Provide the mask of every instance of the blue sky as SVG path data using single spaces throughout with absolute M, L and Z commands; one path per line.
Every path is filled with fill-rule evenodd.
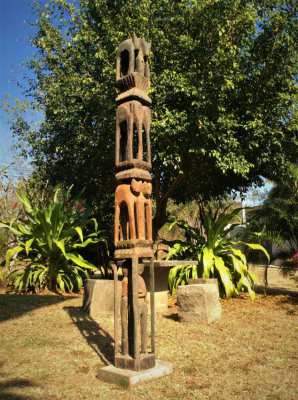
M 33 27 L 28 24 L 34 20 L 34 16 L 32 8 L 33 4 L 33 0 L 0 0 L 0 52 L 1 56 L 0 67 L 0 105 L 7 96 L 12 103 L 15 98 L 23 98 L 22 93 L 23 89 L 17 85 L 17 81 L 21 83 L 25 82 L 24 77 L 30 73 L 24 65 L 34 54 L 34 50 L 31 46 L 30 42 L 30 38 L 33 34 Z M 9 129 L 8 118 L 1 106 L 0 111 L 0 166 L 8 164 L 12 162 L 14 154 L 13 148 L 13 139 Z M 13 169 L 11 173 L 18 174 L 18 172 Z

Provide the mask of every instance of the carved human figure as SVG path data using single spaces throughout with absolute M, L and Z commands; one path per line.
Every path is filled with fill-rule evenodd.
M 147 294 L 147 290 L 145 282 L 142 276 L 141 275 L 143 271 L 144 267 L 141 267 L 139 264 L 138 271 L 137 279 L 138 293 L 138 309 L 140 325 L 141 350 L 141 353 L 146 353 L 147 351 L 147 317 L 148 311 L 146 299 Z
M 116 246 L 119 240 L 133 240 L 137 239 L 144 240 L 152 240 L 152 205 L 151 201 L 152 185 L 150 182 L 145 182 L 132 179 L 131 184 L 121 184 L 116 188 L 115 197 L 115 222 L 114 241 Z
M 121 295 L 121 346 L 122 354 L 124 355 L 128 355 L 129 348 L 128 341 L 128 272 L 127 268 L 122 268 L 123 274 L 122 286 Z
M 143 267 L 138 266 L 137 281 L 136 280 L 137 287 L 138 305 L 137 309 L 139 322 L 140 342 L 140 349 L 141 353 L 147 353 L 147 320 L 148 310 L 146 298 L 147 296 L 147 290 L 145 282 L 141 275 L 143 271 Z M 128 268 L 122 268 L 123 274 L 121 297 L 121 349 L 122 355 L 128 355 L 129 353 L 128 321 L 129 308 L 128 293 Z
M 127 161 L 132 161 L 136 159 L 140 161 L 145 161 L 151 163 L 150 140 L 151 111 L 149 107 L 143 105 L 137 101 L 129 101 L 118 106 L 116 114 L 116 142 L 115 151 L 116 167 L 120 162 Z M 144 148 L 147 148 L 147 158 L 144 160 Z M 137 148 L 137 154 L 133 154 L 134 147 Z M 133 135 L 135 131 L 138 135 Z M 145 134 L 143 139 L 143 130 Z

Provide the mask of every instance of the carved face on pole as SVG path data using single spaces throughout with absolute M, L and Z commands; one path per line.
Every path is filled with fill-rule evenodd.
M 140 38 L 137 38 L 134 34 L 133 39 L 133 43 L 135 47 L 135 72 L 137 72 L 141 74 L 146 77 L 148 77 L 148 75 L 147 75 L 149 71 L 148 66 L 148 56 L 150 51 L 151 45 L 151 43 L 147 43 L 144 39 Z
M 145 197 L 150 196 L 152 193 L 152 184 L 148 182 L 138 181 L 136 179 L 132 179 L 131 186 L 131 188 L 134 193 L 138 194 L 142 193 Z

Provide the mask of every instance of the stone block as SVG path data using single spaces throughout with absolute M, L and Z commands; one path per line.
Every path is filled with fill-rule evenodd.
M 195 284 L 183 286 L 179 286 L 177 292 L 177 307 L 179 320 L 185 322 L 193 322 L 210 323 L 220 319 L 221 317 L 221 306 L 219 300 L 219 293 L 217 284 L 211 283 L 202 283 L 200 284 Z
M 155 267 L 154 276 L 155 274 L 155 308 L 156 312 L 166 312 L 168 309 L 168 293 L 169 295 L 168 286 L 168 278 L 169 268 L 163 268 Z M 149 269 L 148 267 L 144 269 L 143 275 L 147 288 L 151 287 L 150 286 L 150 280 Z M 149 294 L 148 299 L 149 301 L 150 296 Z
M 96 279 L 87 279 L 84 289 L 83 302 L 82 308 L 94 319 L 98 318 L 102 314 L 112 314 L 114 311 L 114 281 L 110 280 Z M 155 299 L 155 312 L 162 312 L 167 311 L 168 307 L 168 290 L 159 290 L 154 293 Z M 121 281 L 118 281 L 118 295 L 121 296 Z M 150 302 L 150 293 L 148 290 L 147 297 L 147 304 L 151 303 Z M 147 288 L 149 288 L 149 283 L 147 283 Z
M 88 312 L 92 319 L 96 319 L 100 314 L 105 313 L 114 313 L 114 280 L 94 279 L 87 279 L 85 284 L 83 302 L 83 309 Z M 119 297 L 121 294 L 121 282 L 118 282 Z
M 164 291 L 156 291 L 154 295 L 155 297 L 155 311 L 158 312 L 163 313 L 161 312 L 166 312 L 168 309 L 169 294 L 168 290 Z M 150 292 L 147 296 L 147 301 L 149 304 L 150 298 Z
M 292 270 L 294 271 L 288 271 L 280 267 L 272 265 L 268 265 L 267 274 L 268 288 L 277 288 L 291 290 L 298 290 L 298 284 L 297 286 L 298 278 L 298 271 Z M 250 271 L 256 276 L 257 280 L 256 282 L 258 285 L 265 286 L 265 273 L 266 267 L 261 265 L 250 265 Z
M 100 369 L 96 377 L 106 382 L 115 384 L 127 387 L 130 387 L 140 383 L 156 379 L 169 374 L 172 372 L 172 364 L 160 360 L 156 360 L 156 365 L 152 368 L 140 371 L 136 371 L 128 370 L 117 368 L 113 365 L 109 365 Z

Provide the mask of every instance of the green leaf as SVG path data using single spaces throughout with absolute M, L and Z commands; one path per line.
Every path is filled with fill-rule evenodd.
M 66 253 L 66 257 L 67 259 L 72 261 L 75 264 L 84 268 L 92 270 L 96 270 L 96 267 L 92 264 L 87 261 L 88 260 L 83 259 L 80 255 L 73 253 Z
M 59 192 L 62 190 L 59 188 L 57 188 L 54 193 L 54 195 L 53 202 L 55 203 L 59 203 L 59 198 L 58 200 Z
M 167 261 L 168 260 L 176 256 L 180 256 L 184 251 L 186 248 L 187 247 L 183 244 L 179 243 L 175 243 L 169 250 L 167 257 Z
M 8 229 L 14 234 L 17 236 L 23 235 L 22 234 L 22 232 L 21 232 L 12 226 L 12 223 L 8 224 L 2 223 L 0 223 L 0 228 L 4 228 Z
M 253 273 L 250 271 L 248 271 L 248 275 L 250 279 L 253 283 L 257 283 L 258 281 L 257 275 Z
M 19 222 L 15 224 L 15 228 L 21 233 L 25 235 L 29 235 L 31 234 L 31 230 L 28 225 Z
M 94 244 L 98 243 L 102 241 L 101 239 L 95 239 L 90 238 L 86 239 L 83 243 L 77 243 L 73 245 L 73 248 L 84 248 L 88 246 L 90 244 Z
M 197 279 L 198 277 L 198 267 L 195 265 L 193 265 L 192 268 L 192 279 Z
M 238 283 L 237 288 L 238 290 L 242 290 L 243 287 L 247 289 L 248 292 L 251 299 L 252 300 L 256 299 L 255 298 L 255 293 L 251 286 L 250 282 L 246 276 L 242 276 Z
M 172 268 L 171 268 L 169 272 L 168 278 L 168 282 L 171 293 L 172 292 L 174 287 L 174 283 L 176 278 L 177 266 L 176 266 Z
M 74 286 L 71 279 L 69 278 L 71 277 L 65 274 L 62 277 L 63 280 L 68 290 L 68 291 L 72 291 L 74 287 Z
M 174 267 L 170 269 L 168 278 L 168 282 L 171 293 L 174 294 L 177 288 L 177 280 L 180 274 L 183 273 L 183 266 L 179 265 L 178 266 L 174 266 Z
M 68 258 L 65 250 L 65 246 L 64 239 L 60 240 L 53 240 L 53 241 L 61 251 L 66 258 Z
M 10 229 L 9 228 L 11 227 L 9 225 L 4 223 L 0 222 L 0 228 Z
M 255 243 L 251 243 L 241 242 L 248 247 L 253 250 L 257 250 L 262 252 L 266 257 L 268 261 L 269 264 L 270 262 L 270 256 L 266 249 L 260 244 Z
M 60 274 L 58 274 L 57 277 L 57 282 L 59 287 L 63 292 L 65 291 L 65 287 L 64 282 Z
M 202 254 L 203 273 L 203 278 L 209 279 L 208 278 L 210 277 L 210 273 L 212 273 L 214 262 L 215 256 L 212 249 L 209 248 L 204 246 Z
M 19 253 L 20 252 L 24 250 L 24 248 L 23 247 L 18 245 L 19 246 L 16 246 L 7 250 L 6 255 L 6 268 L 8 268 L 10 267 L 10 263 L 11 259 L 14 255 Z
M 98 223 L 96 219 L 95 218 L 91 218 L 91 220 L 94 224 L 94 229 L 96 233 L 98 230 Z
M 17 196 L 23 205 L 25 210 L 28 214 L 31 214 L 33 210 L 29 199 L 28 198 L 24 193 L 17 193 Z
M 243 264 L 246 265 L 247 265 L 247 260 L 245 255 L 240 249 L 230 246 L 226 249 L 230 252 L 239 259 L 240 259 Z M 236 242 L 235 244 L 237 244 Z
M 51 224 L 51 220 L 53 209 L 54 208 L 50 205 L 45 209 L 44 213 L 45 221 L 49 224 Z
M 243 274 L 247 272 L 247 265 L 243 263 L 240 259 L 236 257 L 232 254 L 228 254 L 227 257 L 231 259 L 234 269 L 238 274 L 242 276 Z
M 30 249 L 31 251 L 31 246 L 35 239 L 33 238 L 28 240 L 25 242 L 25 250 L 27 255 L 29 255 Z
M 78 274 L 77 273 L 76 279 L 78 290 L 79 290 L 81 289 L 83 285 L 83 281 L 80 275 Z
M 229 269 L 226 267 L 222 258 L 215 256 L 214 259 L 214 265 L 220 276 L 221 281 L 225 290 L 226 296 L 228 298 L 232 297 L 234 295 L 235 291 L 235 287 L 232 281 L 232 278 Z
M 172 231 L 173 228 L 177 225 L 178 221 L 176 220 L 175 220 L 171 223 L 170 224 L 168 227 L 168 230 L 171 231 Z
M 15 289 L 20 290 L 22 289 L 23 285 L 24 271 L 21 271 L 16 277 L 13 281 L 13 286 L 14 284 Z
M 74 228 L 75 230 L 78 234 L 81 241 L 82 243 L 83 241 L 83 233 L 81 227 L 78 226 Z

